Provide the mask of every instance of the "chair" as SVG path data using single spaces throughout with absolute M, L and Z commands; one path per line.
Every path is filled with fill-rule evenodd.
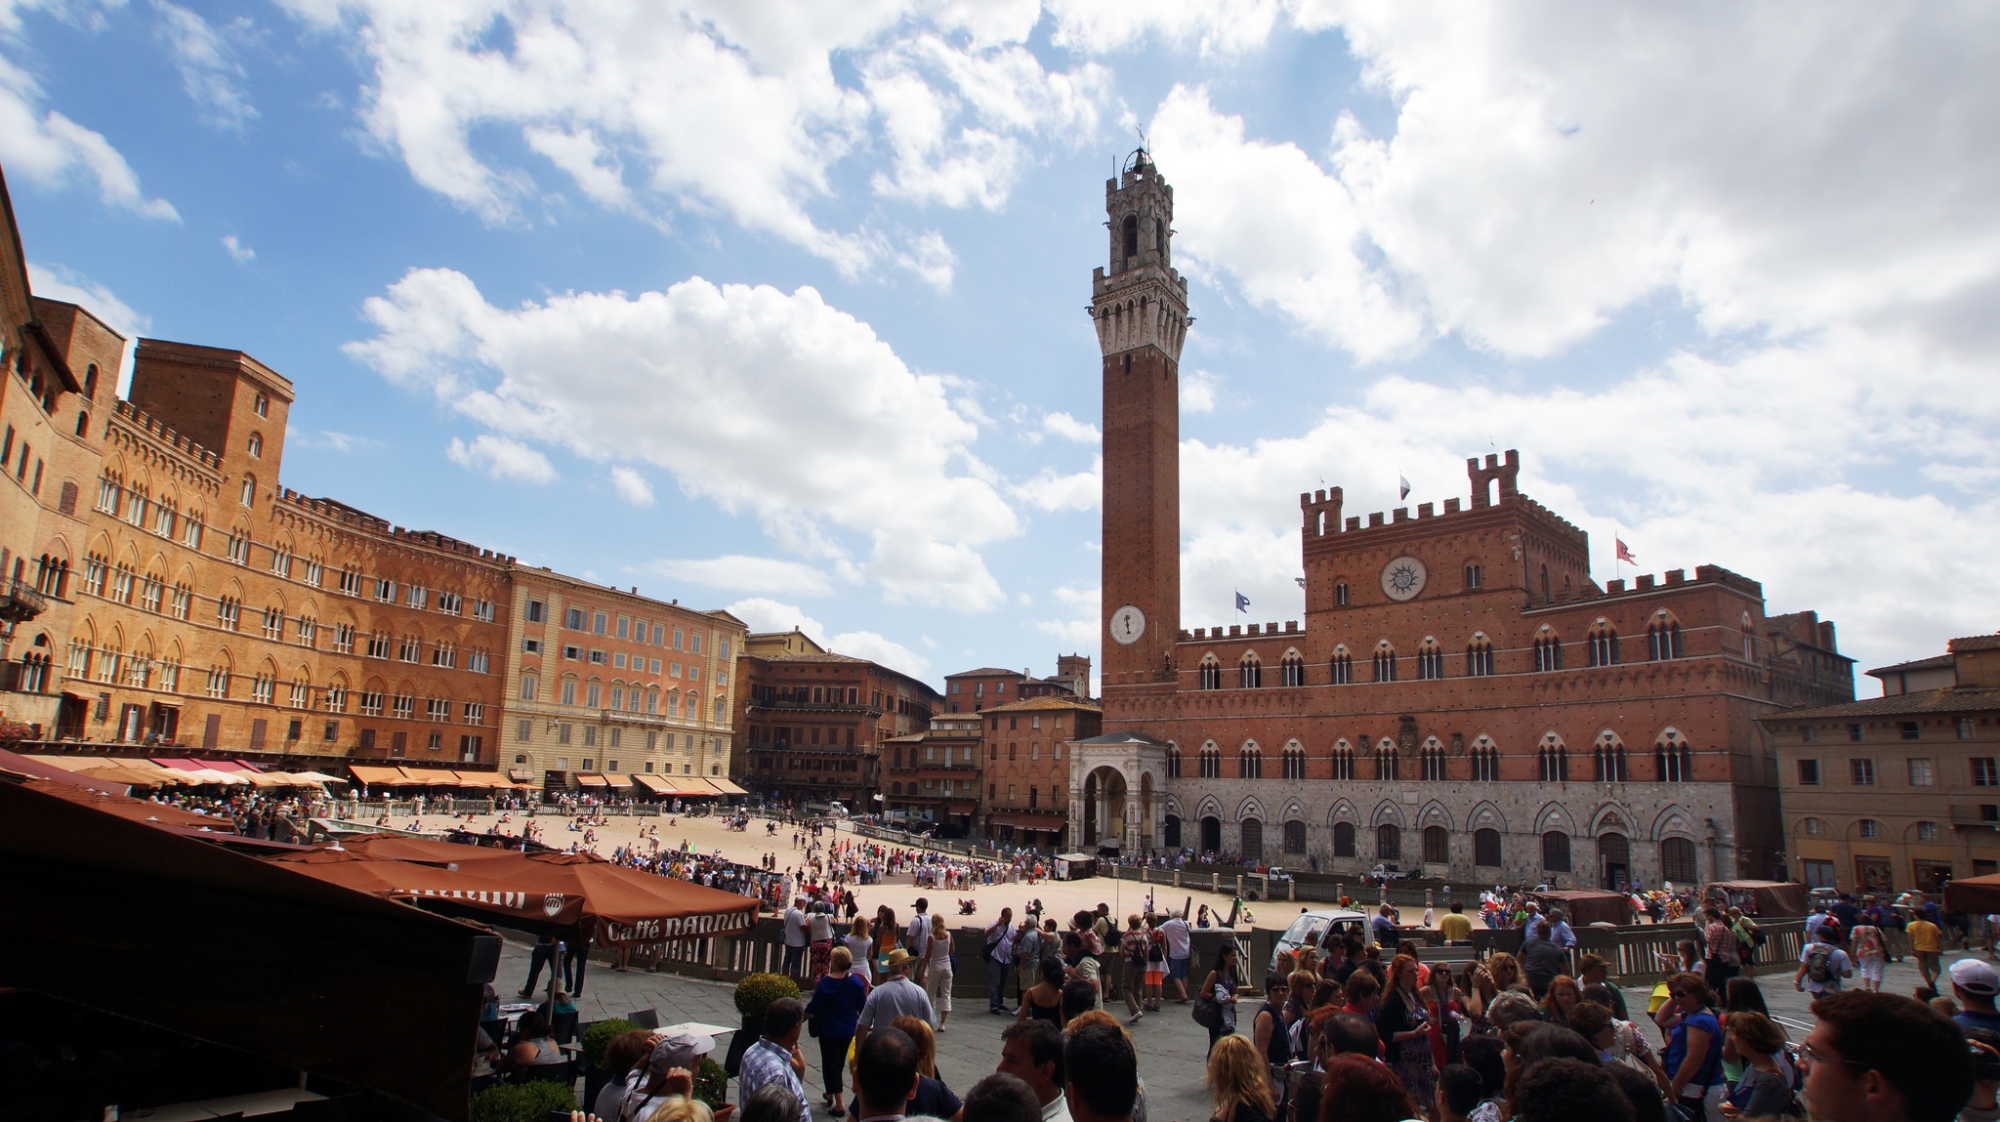
M 566 1013 L 556 1014 L 551 1020 L 551 1036 L 559 1044 L 566 1044 L 575 1040 L 578 1028 L 579 1014 L 573 1011 Z
M 495 1045 L 504 1047 L 507 1040 L 507 1021 L 503 1019 L 494 1019 L 480 1021 L 480 1027 Z
M 560 1064 L 546 1064 L 526 1065 L 515 1069 L 510 1081 L 516 1085 L 537 1082 L 550 1082 L 566 1084 L 574 1084 L 576 1077 L 576 1070 L 580 1062 L 574 1058 Z
M 651 1030 L 658 1029 L 660 1025 L 658 1013 L 653 1009 L 649 1008 L 641 1010 L 636 1010 L 628 1014 L 626 1019 L 639 1027 Z

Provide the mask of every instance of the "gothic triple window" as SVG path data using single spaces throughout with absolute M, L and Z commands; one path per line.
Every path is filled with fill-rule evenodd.
M 1373 657 L 1374 669 L 1374 680 L 1378 682 L 1394 682 L 1397 676 L 1397 662 L 1394 650 L 1385 640 L 1376 650 Z
M 1281 662 L 1281 684 L 1288 687 L 1305 685 L 1305 665 L 1301 656 L 1295 651 L 1287 651 Z
M 1476 634 L 1467 649 L 1467 675 L 1472 677 L 1491 676 L 1494 672 L 1493 651 L 1491 643 L 1481 634 Z
M 1305 755 L 1303 749 L 1292 747 L 1285 750 L 1283 754 L 1283 777 L 1288 780 L 1303 780 L 1306 776 L 1306 768 Z
M 1562 669 L 1562 645 L 1560 639 L 1552 633 L 1545 633 L 1537 636 L 1533 644 L 1536 672 L 1551 672 Z
M 1239 750 L 1239 774 L 1241 778 L 1252 779 L 1261 778 L 1261 753 L 1259 749 L 1253 746 L 1247 746 Z
M 1441 648 L 1431 639 L 1427 638 L 1416 654 L 1417 669 L 1419 679 L 1440 679 L 1444 677 L 1444 663 Z
M 1332 684 L 1343 685 L 1352 684 L 1352 661 L 1351 656 L 1344 646 L 1336 649 L 1330 663 L 1331 679 Z
M 1255 653 L 1246 653 L 1239 662 L 1239 688 L 1252 689 L 1261 687 L 1261 664 Z
M 1425 781 L 1443 781 L 1448 778 L 1447 757 L 1445 749 L 1441 746 L 1430 746 L 1423 749 L 1421 757 L 1422 776 Z
M 1650 660 L 1657 661 L 1677 659 L 1683 656 L 1681 630 L 1677 622 L 1666 620 L 1657 620 L 1648 627 L 1648 656 Z
M 1538 752 L 1539 762 L 1539 780 L 1544 783 L 1568 782 L 1567 748 L 1558 741 L 1544 740 Z
M 1353 750 L 1343 741 L 1334 750 L 1331 757 L 1333 779 L 1352 781 L 1355 777 L 1355 758 Z
M 1592 629 L 1587 639 L 1588 664 L 1593 667 L 1614 665 L 1619 662 L 1619 645 L 1616 630 L 1600 620 L 1598 625 Z
M 1211 779 L 1220 777 L 1220 750 L 1211 745 L 1203 748 L 1200 753 L 1199 760 L 1201 778 Z
M 1212 655 L 1204 659 L 1199 667 L 1199 688 L 1205 690 L 1218 690 L 1222 688 L 1222 668 Z

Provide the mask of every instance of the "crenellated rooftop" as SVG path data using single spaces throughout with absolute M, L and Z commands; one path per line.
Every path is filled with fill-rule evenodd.
M 1399 534 L 1404 526 L 1440 518 L 1470 515 L 1501 507 L 1525 510 L 1546 528 L 1572 539 L 1571 544 L 1580 549 L 1587 548 L 1587 532 L 1519 492 L 1517 482 L 1519 467 L 1519 450 L 1508 449 L 1503 458 L 1489 453 L 1482 464 L 1476 456 L 1467 460 L 1467 471 L 1473 487 L 1469 507 L 1456 498 L 1444 500 L 1441 515 L 1432 503 L 1418 503 L 1414 519 L 1408 506 L 1367 515 L 1365 528 L 1361 516 L 1343 516 L 1344 493 L 1341 488 L 1300 493 L 1300 503 L 1303 516 L 1302 535 L 1308 545 L 1317 540 L 1338 535 L 1337 548 L 1359 547 L 1368 542 L 1347 535 L 1367 535 L 1381 528 Z
M 205 467 L 216 470 L 219 463 L 218 454 L 179 432 L 155 416 L 123 399 L 116 399 L 114 403 L 115 415 L 132 425 L 191 457 Z

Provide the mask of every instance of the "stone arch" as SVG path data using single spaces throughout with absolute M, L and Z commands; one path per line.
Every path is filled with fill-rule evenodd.
M 1220 819 L 1222 815 L 1222 807 L 1218 800 L 1212 795 L 1204 795 L 1198 806 L 1194 817 L 1199 818 L 1214 817 Z
M 1164 816 L 1186 819 L 1182 805 L 1177 796 L 1170 794 L 1164 798 L 1163 809 Z
M 1407 824 L 1402 810 L 1399 805 L 1389 800 L 1383 800 L 1375 807 L 1370 824 L 1374 826 L 1393 825 L 1403 829 Z
M 1280 660 L 1302 659 L 1303 656 L 1295 646 L 1288 646 L 1283 653 Z
M 1444 827 L 1449 830 L 1452 826 L 1451 816 L 1443 803 L 1437 800 L 1432 800 L 1419 811 L 1417 818 L 1417 826 L 1421 828 L 1435 825 Z
M 1285 821 L 1297 819 L 1302 820 L 1306 817 L 1306 810 L 1303 803 L 1298 798 L 1292 798 L 1286 802 L 1280 816 Z
M 1627 808 L 1617 803 L 1608 801 L 1594 809 L 1590 816 L 1589 834 L 1594 837 L 1608 832 L 1631 836 L 1637 828 L 1637 824 Z
M 1660 841 L 1670 837 L 1698 840 L 1695 816 L 1680 804 L 1671 804 L 1656 815 L 1651 827 L 1651 840 Z
M 1264 810 L 1261 801 L 1254 796 L 1247 796 L 1237 805 L 1235 819 L 1239 821 L 1252 818 L 1262 821 L 1268 821 L 1268 816 Z
M 1576 833 L 1574 826 L 1574 817 L 1562 804 L 1551 802 L 1543 806 L 1537 814 L 1535 832 L 1538 834 L 1557 831 L 1573 835 Z
M 1560 734 L 1553 730 L 1547 730 L 1538 741 L 1538 748 L 1552 748 L 1559 749 L 1566 748 L 1566 744 Z
M 1505 814 L 1497 805 L 1490 801 L 1481 801 L 1468 812 L 1465 831 L 1469 832 L 1484 828 L 1494 829 L 1503 834 L 1509 831 Z
M 1336 800 L 1329 809 L 1327 819 L 1329 825 L 1342 821 L 1356 823 L 1360 821 L 1360 817 L 1356 808 L 1349 800 L 1343 797 Z

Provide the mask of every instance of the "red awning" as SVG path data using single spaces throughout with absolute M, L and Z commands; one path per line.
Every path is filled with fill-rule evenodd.
M 152 762 L 161 766 L 186 771 L 193 771 L 208 770 L 208 765 L 191 759 L 166 757 L 153 757 Z

